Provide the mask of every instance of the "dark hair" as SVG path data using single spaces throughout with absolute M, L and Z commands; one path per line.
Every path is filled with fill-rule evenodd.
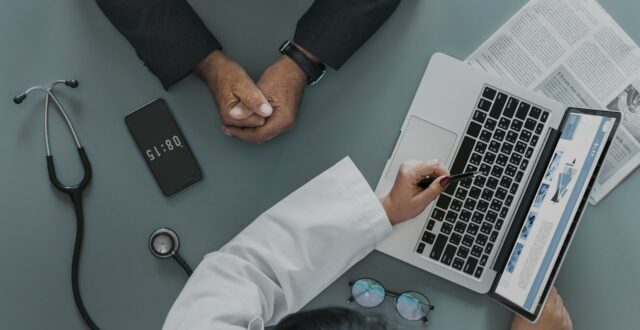
M 347 308 L 334 307 L 298 312 L 285 317 L 273 330 L 387 330 L 387 324 L 384 318 L 379 315 L 367 315 Z

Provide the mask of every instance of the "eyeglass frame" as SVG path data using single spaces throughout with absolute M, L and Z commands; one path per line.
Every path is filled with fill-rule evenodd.
M 348 282 L 351 289 L 355 283 L 361 280 L 366 280 L 373 281 L 377 283 L 383 288 L 384 292 L 384 297 L 382 301 L 378 304 L 370 307 L 364 306 L 357 302 L 353 295 L 347 299 L 347 303 L 350 304 L 355 302 L 360 307 L 368 309 L 377 308 L 383 303 L 387 296 L 394 298 L 395 308 L 396 312 L 405 320 L 408 322 L 416 322 L 420 321 L 425 323 L 425 327 L 429 325 L 429 321 L 428 317 L 429 313 L 435 309 L 435 306 L 431 302 L 427 295 L 417 291 L 411 291 L 409 290 L 399 293 L 392 291 L 387 290 L 385 286 L 379 281 L 375 279 L 371 278 L 362 278 L 355 280 L 351 280 Z M 428 312 L 419 320 L 410 320 L 401 315 L 398 309 L 397 304 L 397 299 L 401 296 L 412 292 L 417 293 L 423 296 L 427 301 Z

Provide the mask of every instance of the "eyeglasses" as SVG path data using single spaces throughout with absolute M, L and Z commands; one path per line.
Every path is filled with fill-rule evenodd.
M 430 311 L 435 308 L 426 296 L 420 293 L 413 291 L 406 291 L 402 293 L 397 293 L 385 290 L 381 283 L 372 279 L 365 278 L 349 282 L 351 289 L 351 297 L 346 301 L 349 303 L 355 302 L 359 305 L 366 308 L 373 308 L 379 306 L 384 300 L 386 296 L 394 297 L 396 310 L 400 316 L 409 321 L 417 321 L 422 320 L 427 326 L 429 323 L 428 316 Z

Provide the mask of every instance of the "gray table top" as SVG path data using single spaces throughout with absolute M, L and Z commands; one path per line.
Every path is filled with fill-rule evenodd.
M 88 310 L 103 329 L 158 329 L 186 279 L 178 265 L 153 258 L 146 247 L 148 235 L 159 226 L 172 226 L 182 238 L 181 253 L 193 266 L 208 252 L 218 249 L 268 207 L 346 155 L 350 155 L 371 184 L 375 184 L 394 145 L 398 131 L 431 54 L 440 50 L 463 60 L 523 5 L 525 1 L 407 0 L 369 42 L 338 72 L 330 72 L 322 83 L 306 91 L 296 128 L 272 142 L 258 147 L 221 135 L 215 106 L 203 83 L 191 75 L 167 93 L 139 60 L 125 39 L 114 29 L 92 1 L 54 0 L 0 1 L 0 101 L 0 246 L 6 253 L 0 271 L 0 329 L 84 329 L 71 294 L 69 275 L 75 220 L 68 198 L 51 188 L 45 168 L 42 122 L 42 98 L 31 97 L 20 107 L 11 102 L 13 95 L 25 87 L 57 79 L 76 78 L 82 85 L 76 90 L 59 89 L 94 166 L 94 179 L 85 194 L 86 240 L 81 271 L 81 286 Z M 635 302 L 639 293 L 640 264 L 629 257 L 639 255 L 636 193 L 640 184 L 640 175 L 633 175 L 600 204 L 588 210 L 557 282 L 578 329 L 636 329 Z M 376 251 L 352 268 L 308 306 L 345 305 L 348 279 L 372 275 L 393 290 L 413 289 L 428 294 L 436 306 L 430 329 L 506 329 L 512 315 L 485 296 L 475 294 Z M 296 21 L 312 1 L 212 1 L 196 0 L 193 6 L 231 54 L 255 79 L 276 56 L 278 43 L 292 36 Z M 207 176 L 204 181 L 172 199 L 163 197 L 128 133 L 123 120 L 126 114 L 156 97 L 167 99 Z M 75 181 L 82 171 L 61 120 L 54 115 L 52 135 L 61 178 Z M 603 5 L 636 41 L 640 43 L 640 1 L 602 0 Z M 378 309 L 403 328 L 422 329 L 420 325 L 403 323 L 388 302 Z

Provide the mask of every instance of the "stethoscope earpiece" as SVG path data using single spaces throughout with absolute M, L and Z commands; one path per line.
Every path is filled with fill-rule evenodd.
M 149 242 L 148 242 L 151 253 L 158 258 L 165 259 L 173 257 L 180 265 L 188 276 L 192 275 L 192 270 L 183 258 L 178 253 L 179 243 L 179 239 L 175 231 L 169 228 L 159 228 L 153 232 L 149 238 Z

